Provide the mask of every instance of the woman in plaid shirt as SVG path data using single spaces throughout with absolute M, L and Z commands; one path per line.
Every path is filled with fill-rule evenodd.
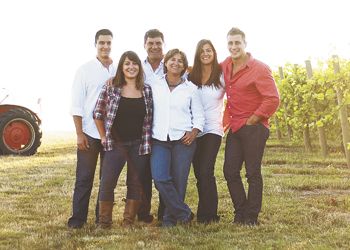
M 99 213 L 99 224 L 101 228 L 110 228 L 112 223 L 112 213 L 114 198 L 114 189 L 124 165 L 127 163 L 128 169 L 128 174 L 127 183 L 128 187 L 126 205 L 124 214 L 123 225 L 128 226 L 133 223 L 141 201 L 143 191 L 152 185 L 149 163 L 149 157 L 151 150 L 150 144 L 153 112 L 153 102 L 151 89 L 148 85 L 144 84 L 143 71 L 140 59 L 135 52 L 127 51 L 121 57 L 118 64 L 116 76 L 113 80 L 112 84 L 106 84 L 103 88 L 98 99 L 94 112 L 94 118 L 96 125 L 101 137 L 101 142 L 106 152 L 104 156 L 100 183 L 99 204 L 100 208 Z

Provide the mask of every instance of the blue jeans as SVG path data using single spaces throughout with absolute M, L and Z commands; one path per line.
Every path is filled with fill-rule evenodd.
M 80 226 L 87 222 L 89 202 L 93 185 L 94 178 L 98 157 L 100 154 L 100 172 L 104 151 L 103 153 L 102 146 L 100 140 L 91 137 L 85 134 L 88 140 L 89 148 L 88 150 L 77 150 L 77 159 L 76 178 L 74 191 L 73 198 L 73 214 L 68 221 L 68 225 L 73 226 Z M 95 213 L 97 223 L 98 219 L 98 203 L 97 201 Z
M 144 188 L 145 183 L 149 183 L 144 179 L 147 177 L 146 172 L 149 165 L 149 155 L 139 155 L 139 147 L 142 140 L 136 140 L 134 141 L 118 143 L 113 150 L 105 152 L 104 161 L 103 159 L 102 175 L 100 183 L 99 201 L 114 201 L 114 190 L 117 184 L 118 179 L 123 168 L 126 162 L 128 169 L 128 178 L 127 182 L 128 188 L 127 195 L 127 199 L 141 200 L 142 195 Z
M 187 204 L 184 202 L 191 162 L 196 146 L 195 140 L 191 145 L 186 145 L 179 141 L 166 141 L 153 140 L 152 143 L 151 166 L 152 175 L 155 185 L 159 192 L 165 205 L 165 210 L 163 220 L 163 226 L 172 226 L 176 225 L 177 221 L 186 221 L 191 215 L 191 211 Z

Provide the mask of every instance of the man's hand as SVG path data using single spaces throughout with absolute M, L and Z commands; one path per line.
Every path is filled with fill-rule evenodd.
M 246 122 L 246 125 L 255 125 L 259 123 L 261 119 L 259 116 L 252 114 L 254 115 L 250 116 Z
M 77 136 L 77 146 L 79 150 L 88 150 L 89 148 L 88 140 L 85 134 L 83 133 L 78 133 Z

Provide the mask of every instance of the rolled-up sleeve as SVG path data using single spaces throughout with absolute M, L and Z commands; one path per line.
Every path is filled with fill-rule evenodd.
M 259 92 L 263 98 L 261 104 L 258 108 L 254 113 L 254 114 L 262 117 L 267 118 L 271 117 L 277 109 L 279 105 L 279 94 L 274 80 L 272 76 L 271 71 L 267 66 L 261 73 L 257 79 L 256 87 Z
M 84 105 L 84 101 L 86 98 L 86 89 L 85 82 L 86 84 L 84 71 L 80 68 L 76 73 L 73 83 L 71 93 L 71 103 L 70 114 L 73 116 L 81 116 L 82 118 L 84 111 L 83 109 Z

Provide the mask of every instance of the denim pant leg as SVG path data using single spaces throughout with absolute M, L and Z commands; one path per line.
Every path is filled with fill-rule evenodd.
M 239 134 L 242 139 L 242 144 L 244 152 L 244 158 L 246 171 L 246 175 L 248 184 L 248 189 L 246 211 L 246 216 L 252 219 L 256 219 L 261 209 L 262 203 L 263 181 L 261 171 L 261 164 L 263 156 L 264 149 L 269 135 L 269 130 L 263 125 L 259 123 L 255 125 L 245 126 L 239 131 Z
M 196 140 L 190 145 L 186 145 L 179 141 L 171 142 L 172 146 L 171 151 L 171 168 L 170 172 L 176 189 L 182 202 L 184 202 L 187 187 L 187 183 L 191 164 L 193 157 L 194 152 L 196 148 Z M 170 213 L 168 208 L 166 206 L 162 223 L 167 224 L 176 224 L 177 217 Z
M 89 145 L 89 150 L 77 150 L 77 159 L 76 178 L 74 191 L 73 198 L 73 215 L 69 218 L 68 223 L 70 225 L 81 225 L 87 221 L 89 202 L 93 185 L 95 171 L 98 158 L 99 155 L 102 151 L 102 147 L 99 139 L 96 139 L 86 135 Z
M 238 132 L 233 133 L 229 131 L 227 136 L 225 149 L 224 164 L 223 170 L 224 172 L 224 176 L 227 182 L 227 184 L 236 215 L 239 216 L 244 216 L 245 208 L 247 201 L 245 190 L 242 181 L 240 173 L 244 159 L 243 146 L 240 138 L 237 133 Z
M 193 163 L 194 171 L 197 181 L 197 187 L 199 200 L 197 210 L 197 217 L 198 221 L 207 222 L 218 219 L 217 211 L 218 207 L 218 195 L 215 174 L 214 176 L 214 171 L 216 159 L 220 146 L 222 140 L 221 136 L 214 134 L 209 133 L 197 138 L 197 147 L 193 159 Z
M 103 161 L 105 152 L 102 148 L 100 154 L 100 163 L 99 174 L 98 179 L 99 177 L 99 183 L 100 183 L 102 176 L 102 171 Z M 95 223 L 98 224 L 99 216 L 99 200 L 100 188 L 100 184 L 99 187 L 96 203 L 95 214 L 96 218 Z
M 189 207 L 183 201 L 180 195 L 176 189 L 173 179 L 171 175 L 171 170 L 172 146 L 171 142 L 162 142 L 155 140 L 153 140 L 151 159 L 151 166 L 152 176 L 154 180 L 156 188 L 158 189 L 166 207 L 166 209 L 170 215 L 174 216 L 179 221 L 186 220 L 190 215 L 191 211 Z M 166 222 L 162 224 L 168 226 Z
M 150 174 L 150 164 L 149 162 L 150 158 L 150 154 L 144 155 L 139 155 L 139 149 L 140 145 L 139 141 L 134 141 L 136 142 L 131 142 L 130 146 L 127 146 L 128 155 L 127 160 L 127 168 L 128 166 L 127 175 L 127 199 L 141 200 L 142 196 L 142 193 L 146 192 L 145 193 L 147 199 L 150 199 L 151 195 L 150 193 L 152 186 L 152 180 Z
M 126 152 L 124 148 L 118 146 L 114 148 L 114 149 L 110 151 L 106 151 L 104 155 L 102 171 L 102 176 L 100 182 L 100 186 L 99 201 L 114 201 L 114 190 L 117 184 L 118 179 L 126 161 Z

